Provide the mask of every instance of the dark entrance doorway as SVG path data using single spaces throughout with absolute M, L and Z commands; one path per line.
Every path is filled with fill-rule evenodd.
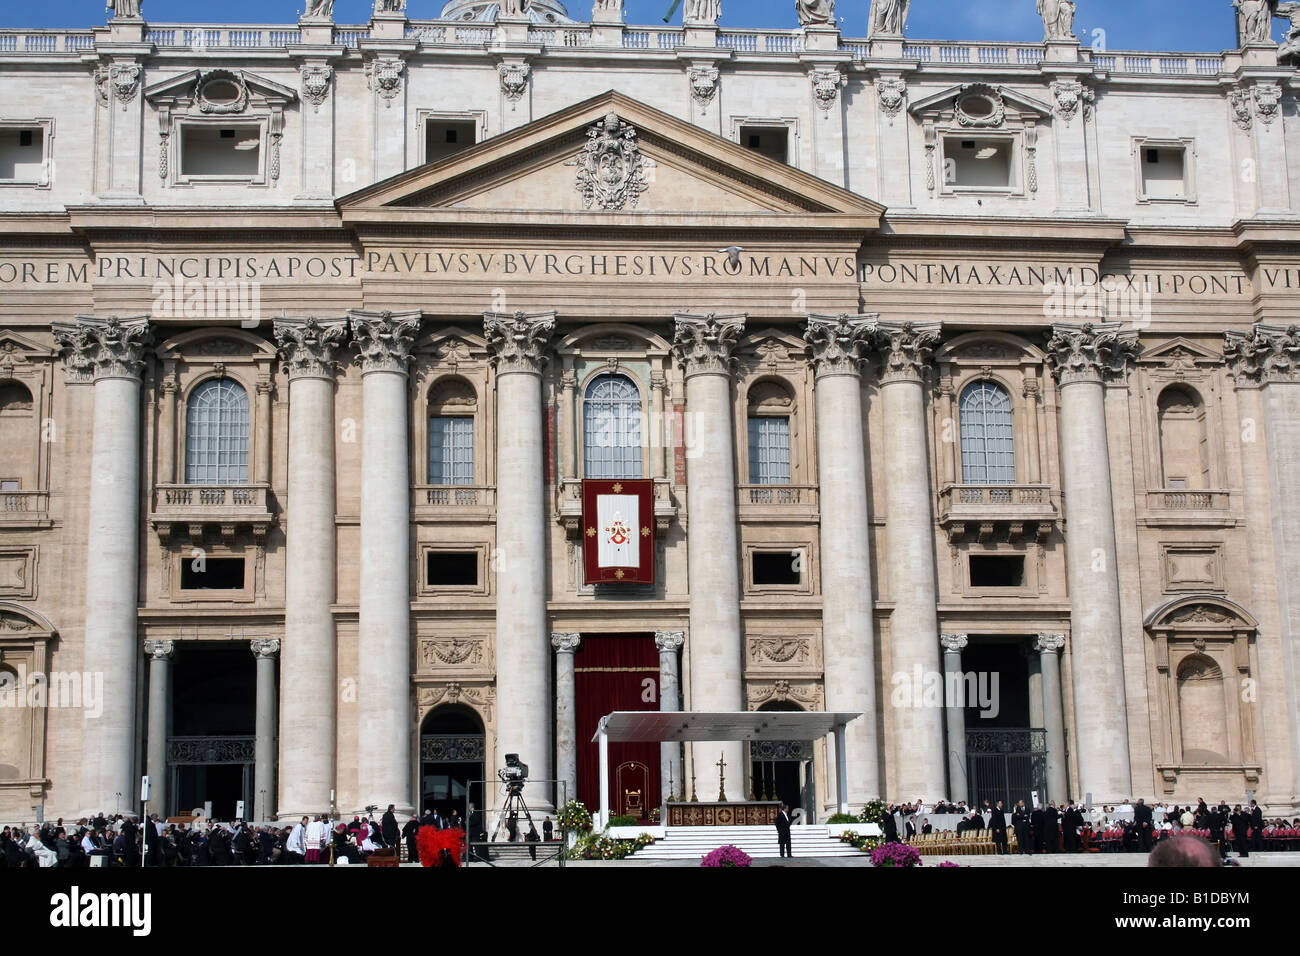
M 455 810 L 464 822 L 470 820 L 470 803 L 479 811 L 484 807 L 483 793 L 485 736 L 483 722 L 475 711 L 462 705 L 445 705 L 434 709 L 422 721 L 420 733 L 421 789 L 420 811 L 433 810 L 445 819 Z
M 213 820 L 232 820 L 237 816 L 238 802 L 243 801 L 245 818 L 253 812 L 256 681 L 256 662 L 247 642 L 213 643 L 177 642 L 174 664 L 171 729 L 168 739 L 168 765 L 171 781 L 168 813 L 172 815 L 203 807 L 210 801 Z
M 593 740 L 600 717 L 615 711 L 659 710 L 659 653 L 651 633 L 625 634 L 583 634 L 575 658 L 575 712 L 578 752 L 577 798 L 589 808 L 600 807 L 598 746 Z M 661 747 L 659 742 L 610 743 L 609 764 L 612 814 L 646 821 L 652 808 L 661 806 Z
M 1042 803 L 1046 804 L 1046 730 L 1030 726 L 1028 639 L 1023 636 L 996 636 L 972 635 L 962 654 L 963 671 L 966 676 L 964 712 L 968 799 L 973 806 L 982 806 L 984 801 L 1005 801 L 1008 808 L 1022 798 L 1030 807 L 1034 790 Z
M 750 742 L 751 774 L 751 795 L 756 800 L 778 800 L 789 805 L 792 809 L 803 808 L 809 823 L 815 820 L 815 795 L 812 791 L 813 743 L 804 741 L 782 741 L 760 740 Z M 758 707 L 759 711 L 803 711 L 799 706 L 788 702 L 772 702 Z

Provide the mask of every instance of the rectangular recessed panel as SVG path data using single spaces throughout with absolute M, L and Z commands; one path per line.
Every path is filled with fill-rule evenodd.
M 610 742 L 643 741 L 730 741 L 768 739 L 785 740 L 814 740 L 859 717 L 860 713 L 749 711 L 743 712 L 629 712 L 613 712 L 604 719 Z

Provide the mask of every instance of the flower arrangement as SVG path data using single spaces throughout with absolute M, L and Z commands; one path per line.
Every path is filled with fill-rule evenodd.
M 960 868 L 960 864 L 953 862 L 949 861 L 945 861 L 936 865 L 940 868 Z
M 559 809 L 557 817 L 561 829 L 579 833 L 589 833 L 592 828 L 592 816 L 583 803 L 577 800 L 571 800 Z
M 881 800 L 877 799 L 868 802 L 864 807 L 859 817 L 859 822 L 881 824 L 884 819 L 886 811 L 886 804 Z
M 569 859 L 596 860 L 617 860 L 626 858 L 638 850 L 655 842 L 655 838 L 648 834 L 642 833 L 634 840 L 617 840 L 605 836 L 587 835 L 574 846 L 569 855 Z
M 871 850 L 871 859 L 873 867 L 915 867 L 921 865 L 921 855 L 917 848 L 906 844 L 894 843 L 886 843 Z
M 661 817 L 661 807 L 653 807 L 650 812 L 649 819 L 652 824 L 659 824 Z
M 869 852 L 873 850 L 884 843 L 883 837 L 876 837 L 868 836 L 852 832 L 842 833 L 839 838 L 841 842 L 849 844 L 864 852 Z
M 752 863 L 752 858 L 733 845 L 725 845 L 711 851 L 702 858 L 701 866 L 710 868 L 729 867 L 749 867 Z

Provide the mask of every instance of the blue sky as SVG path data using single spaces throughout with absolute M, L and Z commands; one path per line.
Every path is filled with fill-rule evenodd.
M 1107 49 L 1190 51 L 1217 51 L 1235 46 L 1234 13 L 1228 0 L 1079 0 L 1075 31 L 1090 44 L 1102 38 Z M 1032 0 L 913 0 L 907 35 L 929 39 L 1040 41 L 1043 30 Z M 155 22 L 231 22 L 288 23 L 296 20 L 304 0 L 144 0 L 145 17 Z M 49 0 L 35 5 L 19 0 L 0 0 L 0 28 L 87 27 L 105 22 L 104 0 Z M 723 26 L 784 28 L 796 26 L 793 0 L 723 0 Z M 837 12 L 847 36 L 865 37 L 869 0 L 839 0 Z M 672 0 L 627 0 L 628 22 L 639 24 L 659 23 Z M 366 22 L 374 0 L 335 0 L 335 22 L 352 24 Z M 408 0 L 408 15 L 415 19 L 436 17 L 444 0 Z M 571 0 L 567 8 L 577 19 L 588 19 L 592 0 Z M 1274 22 L 1274 34 L 1280 39 L 1285 24 Z M 680 9 L 674 19 L 680 24 Z M 1093 33 L 1104 30 L 1104 38 Z

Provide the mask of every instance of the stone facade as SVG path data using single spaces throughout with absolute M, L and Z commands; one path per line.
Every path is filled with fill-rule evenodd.
M 798 31 L 725 31 L 703 13 L 682 29 L 625 27 L 606 3 L 592 25 L 573 22 L 557 2 L 494 21 L 490 4 L 455 4 L 457 19 L 418 21 L 396 11 L 351 28 L 317 15 L 283 27 L 170 26 L 123 17 L 82 32 L 0 34 L 0 682 L 48 672 L 51 692 L 0 710 L 0 819 L 128 807 L 146 771 L 165 810 L 172 766 L 196 758 L 169 728 L 173 673 L 187 647 L 242 645 L 257 676 L 247 752 L 256 817 L 420 801 L 423 721 L 449 704 L 481 721 L 486 773 L 518 751 L 538 778 L 575 779 L 574 662 L 584 635 L 638 632 L 657 641 L 664 709 L 737 710 L 777 707 L 862 712 L 845 737 L 848 800 L 969 797 L 981 717 L 928 699 L 930 677 L 980 669 L 990 646 L 1015 646 L 1025 727 L 1042 736 L 1040 785 L 1052 797 L 1258 799 L 1273 812 L 1300 810 L 1300 511 L 1293 474 L 1300 465 L 1300 136 L 1294 68 L 1258 42 L 1217 55 L 1097 52 L 1059 35 L 1035 44 L 950 44 L 905 40 L 883 22 L 870 40 L 845 38 L 811 11 Z M 629 382 L 639 407 L 639 475 L 655 480 L 656 585 L 620 591 L 582 584 L 579 486 L 594 453 L 582 410 L 592 381 L 613 374 Z M 239 477 L 194 469 L 198 392 L 206 387 L 245 396 Z M 433 474 L 434 419 L 452 417 L 473 452 L 452 481 Z M 758 480 L 753 443 L 764 419 L 784 421 L 783 473 Z M 833 810 L 835 763 L 818 741 L 807 786 L 815 813 Z M 54 679 L 102 681 L 98 712 L 54 700 Z M 697 755 L 665 745 L 663 784 L 681 794 Z M 196 559 L 243 571 L 217 590 L 192 586 Z M 429 571 L 449 555 L 462 564 L 454 585 Z M 794 573 L 772 579 L 762 558 L 783 553 Z M 748 767 L 744 745 L 722 748 L 728 767 Z M 700 750 L 700 781 L 709 781 L 718 746 Z

